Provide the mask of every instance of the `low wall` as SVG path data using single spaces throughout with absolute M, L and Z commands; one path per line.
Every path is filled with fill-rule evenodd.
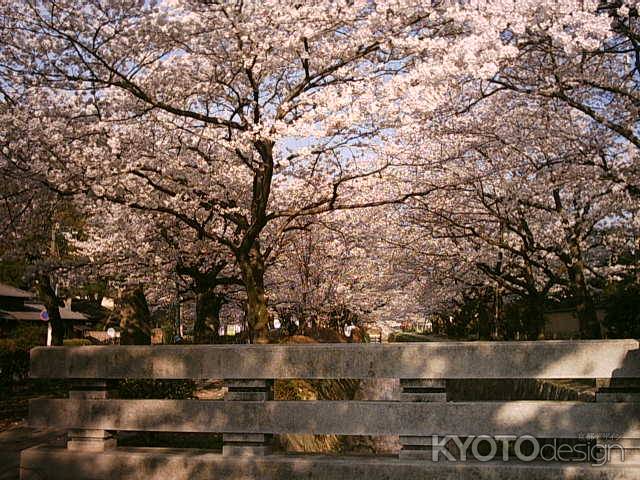
M 69 398 L 31 400 L 29 422 L 32 427 L 68 430 L 67 448 L 40 447 L 22 452 L 22 479 L 185 479 L 207 478 L 260 480 L 361 478 L 365 480 L 510 478 L 523 479 L 640 479 L 640 348 L 637 340 L 609 341 L 473 342 L 382 344 L 134 346 L 106 346 L 67 348 L 35 348 L 31 353 L 31 375 L 38 378 L 60 378 L 70 380 Z M 304 401 L 274 400 L 272 383 L 278 379 L 380 379 L 399 378 L 398 398 L 374 400 Z M 284 455 L 273 450 L 273 435 L 395 436 L 401 446 L 397 457 L 331 457 Z M 222 379 L 227 389 L 223 400 L 177 400 L 113 399 L 109 382 L 123 378 L 180 379 Z M 456 386 L 475 384 L 483 394 L 505 382 L 544 386 L 555 379 L 578 379 L 595 385 L 592 401 L 477 401 L 481 395 L 462 397 Z M 222 433 L 222 451 L 118 447 L 118 432 Z M 616 462 L 612 457 L 602 466 L 593 466 L 590 459 L 577 458 L 575 450 L 565 462 L 544 462 L 539 450 L 529 460 L 517 455 L 500 462 L 502 456 L 518 450 L 519 441 L 524 437 L 541 444 L 551 440 L 605 452 L 612 445 L 625 455 Z M 500 450 L 493 450 L 489 462 L 477 462 L 482 455 L 477 449 L 474 460 L 462 461 L 460 446 L 453 448 L 451 435 L 461 441 L 480 439 L 501 439 Z M 447 451 L 452 461 L 439 456 Z

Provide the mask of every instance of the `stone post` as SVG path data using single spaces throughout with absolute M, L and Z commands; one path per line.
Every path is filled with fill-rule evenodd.
M 259 433 L 232 432 L 234 433 L 223 433 L 223 456 L 261 456 L 269 454 L 272 450 L 271 443 L 272 438 L 271 434 Z M 226 401 L 254 401 L 265 402 L 273 399 L 273 380 L 250 380 L 225 380 L 224 383 L 227 388 L 224 399 Z
M 401 379 L 400 382 L 401 389 L 400 400 L 412 402 L 446 402 L 446 384 L 444 379 Z M 399 459 L 418 459 L 432 461 L 433 457 L 433 451 L 432 436 L 401 436 L 399 438 L 401 446 L 399 454 Z M 439 461 L 447 461 L 444 456 L 440 454 Z
M 619 426 L 611 425 L 611 432 L 589 432 L 601 436 L 596 439 L 599 444 L 606 445 L 608 449 L 608 462 L 616 464 L 640 464 L 640 438 L 630 438 L 624 436 L 626 426 L 622 425 Z M 596 379 L 596 402 L 640 402 L 640 379 L 632 378 L 606 378 L 604 379 Z M 615 430 L 619 427 L 619 431 Z
M 116 447 L 117 441 L 111 432 L 105 430 L 89 429 L 70 429 L 67 433 L 67 449 L 72 450 L 90 452 L 101 452 Z M 112 397 L 112 392 L 107 381 L 93 380 L 87 381 L 76 381 L 69 393 L 69 399 L 94 400 L 102 400 Z

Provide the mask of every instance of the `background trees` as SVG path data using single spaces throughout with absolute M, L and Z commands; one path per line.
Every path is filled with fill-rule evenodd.
M 77 246 L 85 257 L 113 266 L 110 274 L 123 285 L 142 284 L 153 306 L 178 291 L 192 291 L 198 302 L 197 338 L 205 340 L 203 324 L 215 325 L 228 288 L 241 283 L 251 341 L 264 341 L 275 310 L 311 327 L 345 310 L 377 321 L 411 315 L 422 316 L 476 302 L 484 305 L 481 337 L 509 336 L 504 305 L 517 303 L 525 309 L 520 334 L 536 339 L 543 326 L 542 312 L 551 297 L 575 306 L 585 338 L 601 335 L 594 305 L 605 288 L 635 269 L 636 242 L 638 186 L 638 11 L 633 4 L 597 1 L 429 3 L 414 1 L 348 2 L 244 2 L 236 4 L 192 1 L 117 2 L 27 0 L 0 6 L 0 83 L 3 162 L 22 178 L 32 179 L 51 197 L 71 199 L 88 223 L 86 240 Z

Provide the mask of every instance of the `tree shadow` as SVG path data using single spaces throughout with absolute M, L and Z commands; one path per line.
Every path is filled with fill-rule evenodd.
M 344 435 L 454 435 L 533 435 L 542 438 L 624 437 L 640 438 L 640 403 L 519 401 L 515 402 L 452 402 L 413 405 L 396 401 L 358 402 L 237 402 L 186 400 L 98 400 L 94 401 L 38 400 L 32 402 L 30 420 L 35 425 L 56 425 L 66 428 L 193 432 L 318 433 Z M 212 373 L 231 375 L 236 378 L 370 378 L 429 378 L 468 380 L 487 378 L 566 378 L 566 371 L 579 378 L 612 378 L 612 384 L 640 377 L 640 351 L 637 340 L 617 344 L 589 341 L 573 342 L 521 342 L 509 345 L 487 342 L 432 344 L 370 345 L 332 345 L 116 347 L 83 347 L 61 357 L 56 351 L 48 368 L 38 366 L 40 372 L 55 373 L 62 364 L 65 375 L 109 377 L 211 378 Z M 321 478 L 330 471 L 379 475 L 387 471 L 391 478 L 411 472 L 422 478 L 433 464 L 385 458 L 354 459 L 273 455 L 260 458 L 233 458 L 202 450 L 144 449 L 127 447 L 98 454 L 43 449 L 24 452 L 25 478 L 39 478 L 28 472 L 40 462 L 54 462 L 57 471 L 40 478 L 59 478 L 57 472 L 67 472 L 67 478 L 108 478 L 115 468 L 121 478 L 142 478 L 165 478 L 169 471 L 173 478 L 198 478 L 213 472 L 221 478 Z M 580 478 L 585 475 L 618 475 L 620 468 L 612 466 L 607 470 L 575 464 L 557 466 L 553 478 Z M 440 478 L 472 477 L 491 465 L 437 465 Z M 526 477 L 536 465 L 516 464 L 502 465 Z M 628 467 L 629 475 L 639 473 Z

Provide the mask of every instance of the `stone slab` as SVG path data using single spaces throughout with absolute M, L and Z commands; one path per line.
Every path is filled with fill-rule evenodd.
M 224 395 L 224 401 L 264 401 L 271 400 L 274 396 L 269 392 L 264 391 L 262 392 L 240 391 L 227 391 Z
M 399 440 L 400 444 L 404 446 L 408 445 L 417 446 L 433 446 L 433 435 L 425 436 L 408 436 L 400 435 Z
M 640 402 L 640 393 L 612 392 L 602 392 L 604 393 L 596 392 L 596 402 Z
M 109 390 L 70 390 L 68 393 L 69 398 L 76 399 L 102 399 L 113 398 L 115 391 Z
M 433 462 L 433 454 L 430 448 L 426 449 L 403 449 L 399 451 L 398 456 L 399 460 L 421 460 L 427 462 Z M 444 455 L 440 455 L 441 459 L 438 463 L 442 463 L 448 461 Z
M 255 433 L 223 433 L 223 442 L 244 443 L 264 443 L 270 440 L 271 436 L 267 434 Z
M 263 456 L 271 454 L 273 450 L 271 445 L 246 445 L 224 444 L 222 450 L 224 456 L 244 457 L 249 456 L 249 457 L 256 456 Z
M 113 435 L 109 432 L 105 430 L 93 429 L 71 429 L 67 431 L 68 437 L 77 438 L 105 439 L 111 438 Z
M 246 389 L 253 389 L 257 390 L 264 391 L 273 387 L 273 381 L 264 379 L 226 379 L 224 382 L 224 386 L 228 388 L 235 389 L 241 388 Z
M 400 379 L 400 387 L 403 389 L 425 388 L 442 389 L 446 389 L 446 381 L 441 379 Z
M 115 448 L 117 444 L 117 440 L 115 438 L 103 439 L 105 440 L 90 438 L 81 438 L 83 439 L 74 438 L 67 441 L 67 449 L 74 451 L 93 452 L 102 452 L 106 450 Z
M 233 345 L 37 347 L 31 351 L 31 377 L 36 378 L 114 379 L 119 378 L 194 379 L 301 379 L 378 378 L 431 379 L 512 378 L 640 378 L 640 348 L 637 340 L 586 340 L 578 341 L 492 342 L 453 342 L 373 344 L 265 345 Z
M 271 480 L 405 480 L 409 479 L 432 480 L 463 480 L 467 479 L 504 480 L 617 480 L 637 480 L 640 476 L 640 469 L 624 465 L 609 465 L 598 467 L 574 464 L 492 463 L 459 463 L 441 462 L 435 463 L 417 460 L 403 460 L 394 458 L 299 456 L 274 455 L 263 457 L 225 457 L 220 454 L 199 450 L 191 450 L 136 448 L 120 448 L 97 455 L 85 452 L 72 452 L 62 449 L 38 447 L 22 451 L 21 457 L 21 480 L 141 480 L 246 480 L 250 479 Z
M 34 427 L 73 428 L 111 430 L 241 433 L 295 433 L 361 435 L 411 435 L 420 436 L 436 434 L 447 435 L 532 435 L 543 438 L 577 438 L 587 435 L 611 435 L 636 438 L 640 436 L 640 403 L 619 403 L 532 401 L 492 402 L 450 402 L 416 403 L 385 401 L 293 401 L 237 402 L 193 400 L 103 400 L 35 399 L 30 402 L 30 425 Z
M 410 402 L 446 402 L 447 398 L 446 392 L 442 392 L 438 393 L 430 392 L 432 393 L 403 393 L 399 394 L 400 400 Z

